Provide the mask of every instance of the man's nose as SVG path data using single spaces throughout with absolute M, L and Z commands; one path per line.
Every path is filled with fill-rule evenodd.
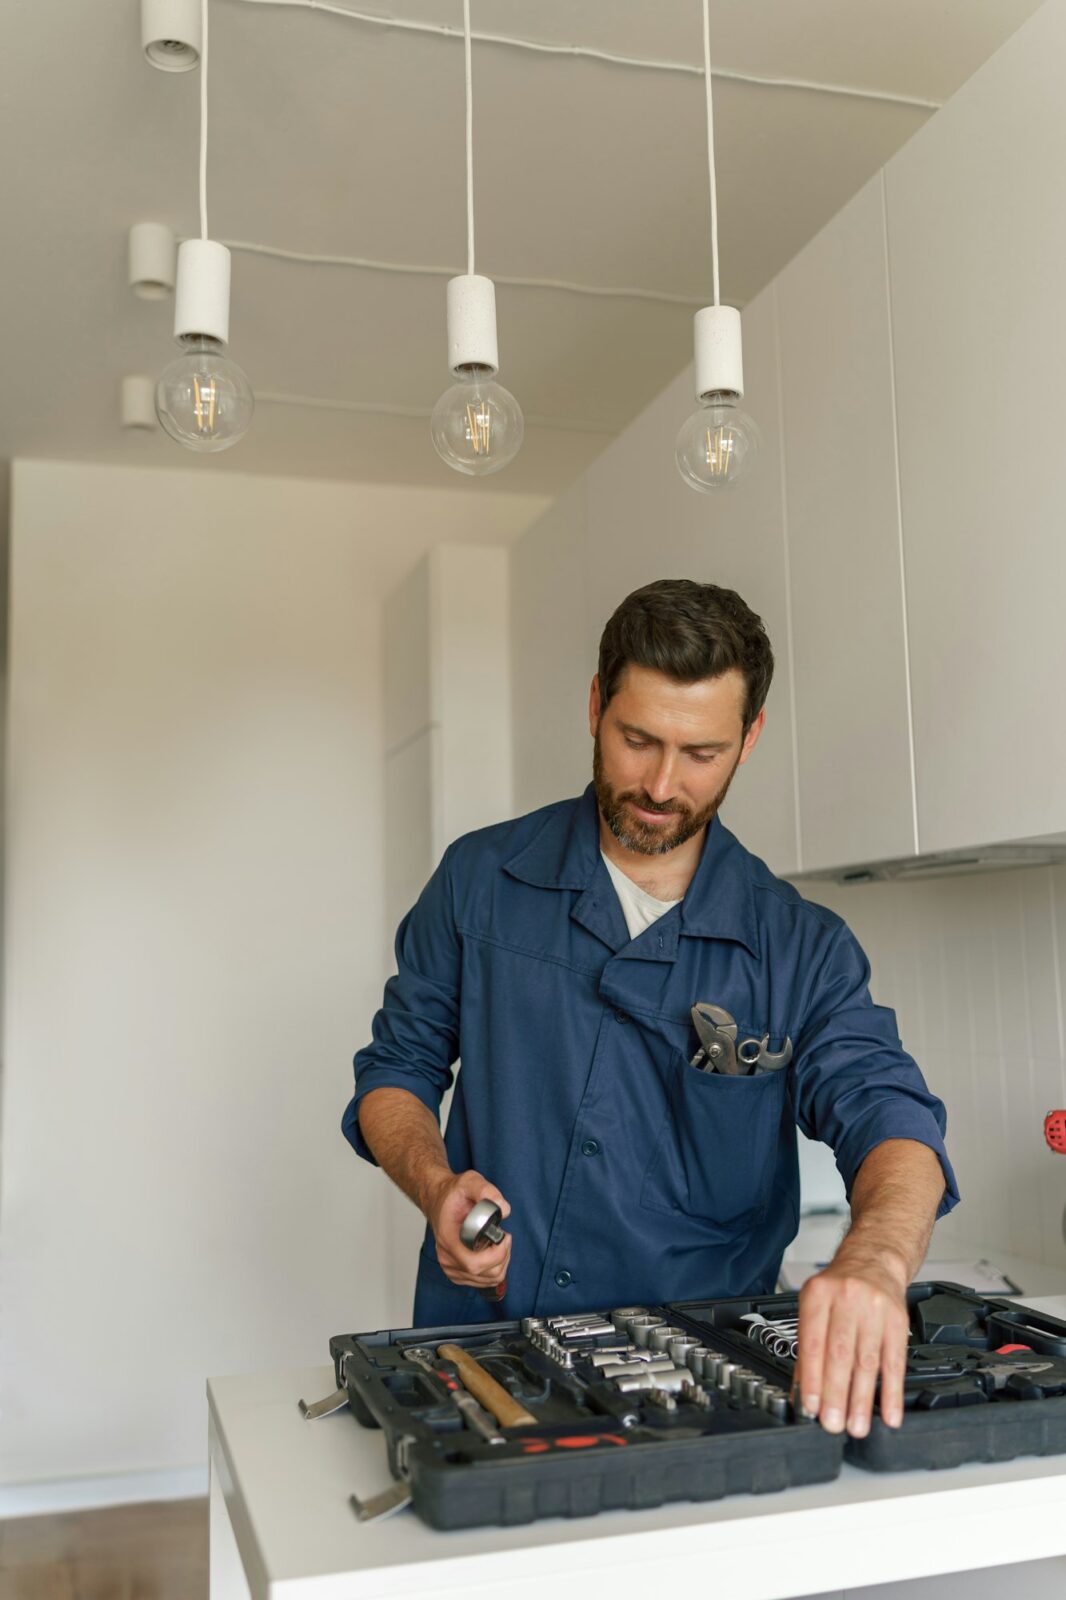
M 665 754 L 660 757 L 647 778 L 646 789 L 650 799 L 654 800 L 657 804 L 662 804 L 673 798 L 675 786 L 675 761 L 671 755 Z

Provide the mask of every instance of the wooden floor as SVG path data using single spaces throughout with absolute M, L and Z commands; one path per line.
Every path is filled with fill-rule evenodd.
M 0 1600 L 206 1600 L 208 1589 L 208 1500 L 204 1499 L 117 1507 L 55 1515 L 46 1515 L 0 1522 Z

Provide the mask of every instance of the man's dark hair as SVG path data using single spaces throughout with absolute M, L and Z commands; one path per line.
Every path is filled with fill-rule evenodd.
M 772 649 L 760 617 L 732 590 L 684 579 L 660 579 L 633 592 L 618 606 L 605 627 L 600 642 L 598 668 L 601 709 L 605 708 L 617 689 L 627 664 L 649 667 L 685 684 L 716 677 L 735 667 L 745 676 L 747 688 L 743 730 L 747 732 L 765 703 L 774 668 Z

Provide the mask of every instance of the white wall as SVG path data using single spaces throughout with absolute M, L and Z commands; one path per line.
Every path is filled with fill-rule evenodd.
M 387 598 L 385 608 L 385 931 L 387 972 L 396 971 L 393 949 L 396 928 L 418 897 L 448 845 L 463 834 L 512 815 L 512 765 L 510 699 L 509 573 L 506 549 L 443 542 L 433 547 Z M 418 1255 L 426 1220 L 396 1187 L 386 1186 L 389 1257 L 390 1319 L 393 1325 L 410 1324 Z M 450 1093 L 441 1108 L 442 1125 L 446 1125 Z
M 322 1362 L 330 1334 L 386 1321 L 383 1180 L 355 1157 L 339 1132 L 355 1048 L 366 1038 L 383 982 L 382 597 L 437 537 L 458 533 L 506 542 L 544 503 L 530 497 L 400 489 L 44 463 L 17 464 L 13 502 L 1 1235 L 4 1258 L 2 1480 L 10 1482 L 172 1469 L 205 1461 L 204 1381 L 210 1373 Z

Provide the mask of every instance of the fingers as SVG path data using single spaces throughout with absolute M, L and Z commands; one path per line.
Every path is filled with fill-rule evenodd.
M 906 1368 L 909 1326 L 905 1312 L 902 1316 L 898 1312 L 890 1317 L 886 1328 L 881 1361 L 881 1398 L 880 1407 L 882 1419 L 890 1427 L 899 1427 L 903 1419 L 904 1380 Z
M 509 1234 L 499 1245 L 474 1252 L 468 1250 L 458 1243 L 452 1245 L 440 1239 L 436 1242 L 438 1260 L 446 1276 L 458 1286 L 482 1289 L 500 1285 L 505 1283 L 511 1256 L 512 1240 Z
M 819 1417 L 824 1428 L 831 1433 L 840 1432 L 844 1427 L 855 1359 L 858 1334 L 857 1318 L 854 1310 L 843 1296 L 836 1296 L 829 1318 L 825 1346 Z
M 903 1393 L 909 1323 L 906 1307 L 867 1279 L 829 1271 L 809 1280 L 800 1295 L 799 1351 L 794 1387 L 806 1410 L 819 1419 L 827 1431 L 836 1433 L 846 1428 L 851 1436 L 862 1439 L 870 1430 L 877 1383 L 881 1379 L 881 1417 L 889 1426 L 898 1427 L 903 1417 Z
M 819 1277 L 808 1279 L 799 1296 L 799 1313 L 800 1337 L 794 1387 L 806 1411 L 813 1417 L 818 1417 L 821 1409 L 824 1363 L 831 1299 Z

